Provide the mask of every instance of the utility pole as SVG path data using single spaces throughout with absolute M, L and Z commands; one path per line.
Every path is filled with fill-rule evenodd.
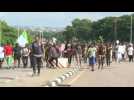
M 130 43 L 132 43 L 132 14 L 131 16 L 131 23 L 130 34 Z
M 116 42 L 117 39 L 117 19 L 115 19 L 114 22 L 114 38 Z

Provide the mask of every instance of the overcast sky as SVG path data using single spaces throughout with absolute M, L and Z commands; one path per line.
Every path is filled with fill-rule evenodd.
M 28 26 L 38 26 L 59 27 L 64 27 L 71 24 L 71 21 L 76 18 L 81 18 L 79 19 L 86 18 L 87 18 L 93 21 L 95 21 L 99 19 L 101 19 L 108 16 L 116 16 L 116 17 L 126 14 L 130 14 L 134 13 L 134 12 L 0 12 L 0 19 L 4 20 L 10 25 Z

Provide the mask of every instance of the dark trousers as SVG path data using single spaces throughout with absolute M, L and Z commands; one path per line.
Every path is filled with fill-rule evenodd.
M 49 63 L 49 65 L 50 63 L 52 67 L 54 67 L 53 62 L 54 59 L 56 62 L 56 66 L 58 66 L 58 58 L 50 57 L 48 61 Z
M 32 63 L 33 71 L 34 75 L 36 72 L 36 68 L 37 66 L 38 74 L 40 74 L 40 70 L 42 62 L 41 57 L 36 57 L 34 55 L 32 61 L 33 59 Z
M 110 55 L 106 55 L 106 58 L 107 66 L 110 66 Z
M 33 61 L 33 55 L 28 56 L 30 57 L 30 66 L 32 69 Z
M 14 61 L 15 65 L 17 60 L 18 63 L 18 67 L 19 69 L 20 65 L 21 56 L 18 56 L 17 58 L 17 56 L 14 58 L 15 62 Z
M 0 68 L 2 68 L 2 62 L 0 62 Z
M 18 63 L 18 69 L 20 66 L 20 59 L 22 58 L 19 58 L 17 59 Z
M 0 68 L 2 68 L 2 64 L 4 61 L 4 59 L 0 59 Z
M 105 59 L 104 55 L 99 55 L 98 64 L 98 69 L 100 69 L 100 65 L 102 70 L 104 63 L 104 59 Z
M 71 64 L 72 58 L 72 56 L 68 57 L 68 64 Z
M 49 64 L 48 59 L 49 61 L 48 56 L 49 55 L 45 55 L 45 60 L 46 64 L 45 67 L 49 68 Z
M 129 58 L 129 62 L 133 62 L 133 55 L 128 55 Z
M 125 54 L 122 54 L 122 60 L 125 60 Z
M 26 68 L 28 63 L 28 56 L 23 56 L 22 59 L 23 64 L 24 68 Z

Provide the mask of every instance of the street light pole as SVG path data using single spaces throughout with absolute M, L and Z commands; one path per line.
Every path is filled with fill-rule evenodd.
M 132 43 L 132 14 L 131 16 L 131 23 L 130 34 L 130 43 Z
M 42 34 L 41 33 L 42 36 L 42 43 L 43 41 L 43 31 L 41 32 Z
M 41 32 L 40 30 L 40 39 L 42 43 L 43 34 L 42 30 Z

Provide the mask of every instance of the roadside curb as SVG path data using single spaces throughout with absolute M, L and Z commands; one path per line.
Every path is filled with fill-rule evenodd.
M 74 68 L 73 70 L 66 73 L 62 75 L 54 80 L 50 81 L 45 85 L 43 86 L 46 87 L 57 87 L 65 80 L 69 78 L 73 75 L 79 72 L 80 68 L 81 67 L 76 67 L 78 68 Z

